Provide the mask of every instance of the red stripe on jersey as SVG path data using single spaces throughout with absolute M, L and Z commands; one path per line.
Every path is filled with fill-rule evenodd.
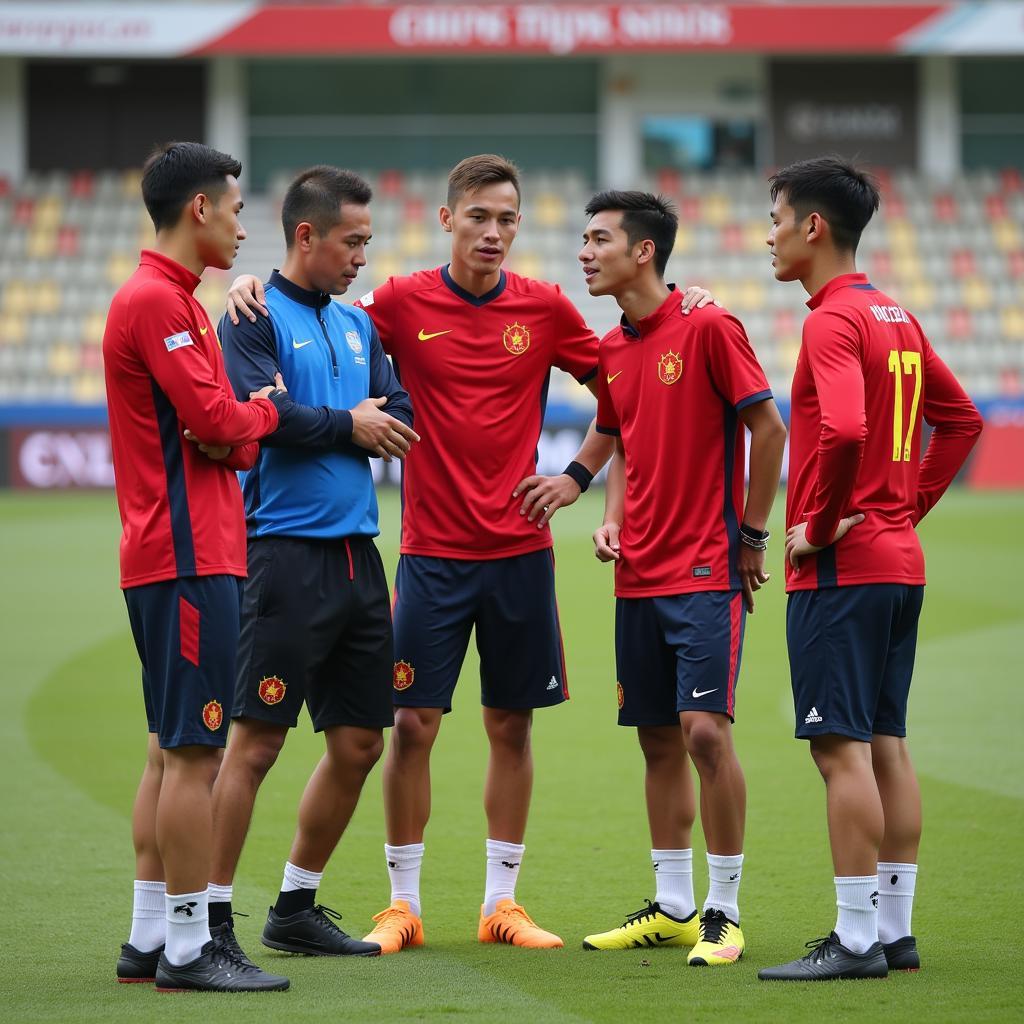
M 181 656 L 197 667 L 200 663 L 200 611 L 183 597 L 179 597 L 179 627 L 180 649 Z
M 730 601 L 730 655 L 728 677 L 727 704 L 727 712 L 730 717 L 734 717 L 735 691 L 737 680 L 743 621 L 742 617 L 745 612 L 742 593 L 736 593 Z

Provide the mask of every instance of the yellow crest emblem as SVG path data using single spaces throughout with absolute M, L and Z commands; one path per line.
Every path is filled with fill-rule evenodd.
M 287 686 L 280 677 L 274 676 L 261 678 L 258 689 L 258 693 L 262 701 L 268 705 L 273 705 L 278 703 L 284 698 L 287 688 Z
M 223 708 L 219 701 L 211 700 L 205 704 L 202 710 L 202 719 L 207 728 L 211 731 L 217 731 L 220 727 L 223 721 Z
M 400 660 L 394 663 L 393 676 L 393 683 L 394 689 L 401 691 L 410 687 L 414 681 L 415 671 L 413 667 L 410 663 L 404 660 Z
M 503 342 L 506 349 L 514 355 L 522 355 L 530 346 L 530 333 L 528 328 L 517 323 L 507 325 L 503 333 Z
M 624 691 L 621 682 L 616 681 L 617 702 L 619 709 L 622 709 L 624 705 Z
M 658 375 L 660 380 L 667 385 L 671 385 L 678 381 L 681 375 L 682 366 L 679 354 L 670 350 L 669 352 L 662 354 L 658 362 Z

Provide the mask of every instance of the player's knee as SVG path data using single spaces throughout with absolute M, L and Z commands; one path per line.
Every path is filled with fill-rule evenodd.
M 648 768 L 669 767 L 676 768 L 685 758 L 685 749 L 682 743 L 682 736 L 677 728 L 668 729 L 658 728 L 651 729 L 640 727 L 637 731 L 639 744 Z
M 331 751 L 332 757 L 340 758 L 348 768 L 360 774 L 364 777 L 368 775 L 381 757 L 384 747 L 383 732 L 374 732 L 370 730 L 360 730 L 359 735 L 347 737 L 347 741 L 340 751 Z
M 396 711 L 392 740 L 393 748 L 397 756 L 412 756 L 428 754 L 435 740 L 440 724 L 440 718 L 432 712 L 436 709 L 401 708 Z
M 284 736 L 274 732 L 261 732 L 254 734 L 246 734 L 243 741 L 230 750 L 231 759 L 239 758 L 247 771 L 258 781 L 262 781 L 276 762 L 284 743 Z
M 486 718 L 486 729 L 492 748 L 498 747 L 524 757 L 530 748 L 530 742 L 532 718 L 529 714 L 516 711 L 505 712 L 489 708 Z
M 686 748 L 699 770 L 705 770 L 716 767 L 728 753 L 729 748 L 728 737 L 712 717 L 705 714 L 690 716 L 684 716 L 683 729 Z

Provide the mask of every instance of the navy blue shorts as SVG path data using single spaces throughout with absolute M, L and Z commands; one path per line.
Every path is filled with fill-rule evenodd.
M 451 708 L 453 695 L 474 626 L 480 659 L 481 701 L 485 707 L 514 710 L 551 706 L 569 699 L 555 593 L 553 553 L 548 549 L 502 559 L 470 561 L 403 554 L 397 567 L 394 606 L 395 659 L 393 681 L 395 706 Z
M 390 602 L 386 577 L 377 547 L 369 536 L 327 540 L 278 536 L 249 539 L 248 554 L 249 575 L 244 591 L 236 689 L 232 715 L 295 728 L 304 701 L 316 732 L 339 725 L 381 730 L 394 724 L 391 691 L 393 656 Z
M 124 593 L 134 639 L 141 662 L 144 697 L 149 731 L 157 734 L 161 749 L 198 745 L 225 746 L 234 682 L 238 640 L 242 579 L 228 574 L 174 579 L 126 589 Z
M 870 743 L 873 734 L 902 737 L 906 735 L 906 712 L 915 656 L 918 623 L 923 600 L 923 586 L 892 584 L 871 584 L 800 591 L 789 594 L 787 610 L 787 632 L 797 739 L 834 733 Z
M 645 598 L 617 598 L 615 621 L 618 707 L 618 724 L 625 726 L 659 726 L 678 725 L 681 711 L 707 711 L 723 713 L 735 721 L 735 691 L 739 673 L 746 616 L 741 592 L 701 592 L 688 594 Z

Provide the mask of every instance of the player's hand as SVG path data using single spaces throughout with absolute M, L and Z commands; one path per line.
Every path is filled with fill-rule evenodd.
M 787 531 L 786 540 L 786 559 L 795 569 L 799 569 L 799 558 L 808 555 L 814 554 L 824 549 L 810 544 L 806 539 L 807 523 L 803 522 L 795 525 Z M 846 535 L 851 528 L 864 521 L 864 514 L 857 514 L 841 519 L 833 537 L 831 543 L 836 543 Z
M 283 378 L 280 372 L 275 373 L 275 383 L 272 385 L 268 385 L 256 391 L 252 391 L 249 396 L 250 400 L 257 399 L 267 399 L 271 391 L 278 390 L 287 391 Z
M 184 437 L 189 441 L 197 446 L 198 450 L 214 461 L 219 461 L 227 458 L 232 450 L 230 446 L 214 446 L 208 445 L 200 441 L 187 427 L 184 432 Z
M 702 308 L 711 303 L 721 307 L 721 303 L 714 299 L 711 292 L 699 286 L 690 286 L 682 293 L 681 311 L 684 315 L 688 315 L 693 308 Z
M 741 542 L 737 563 L 737 571 L 741 582 L 745 605 L 748 612 L 752 614 L 754 610 L 754 595 L 770 578 L 770 573 L 766 572 L 764 568 L 766 552 L 757 550 Z
M 255 275 L 240 275 L 231 283 L 226 302 L 226 311 L 233 325 L 238 325 L 240 314 L 245 316 L 252 322 L 256 322 L 256 311 L 265 316 L 269 316 L 263 283 Z
M 526 516 L 530 523 L 536 519 L 538 529 L 543 528 L 558 508 L 573 504 L 579 497 L 581 492 L 579 484 L 565 473 L 554 476 L 532 475 L 521 480 L 513 492 L 513 499 L 522 496 L 523 500 L 520 508 L 520 514 Z
M 593 537 L 595 548 L 595 555 L 601 562 L 618 561 L 621 556 L 619 537 L 621 528 L 620 524 L 613 522 L 606 522 L 594 532 Z
M 381 457 L 384 461 L 389 462 L 394 458 L 404 459 L 414 442 L 419 441 L 420 437 L 412 428 L 382 410 L 388 400 L 386 396 L 376 398 L 366 398 L 351 410 L 353 422 L 352 439 L 354 443 Z

